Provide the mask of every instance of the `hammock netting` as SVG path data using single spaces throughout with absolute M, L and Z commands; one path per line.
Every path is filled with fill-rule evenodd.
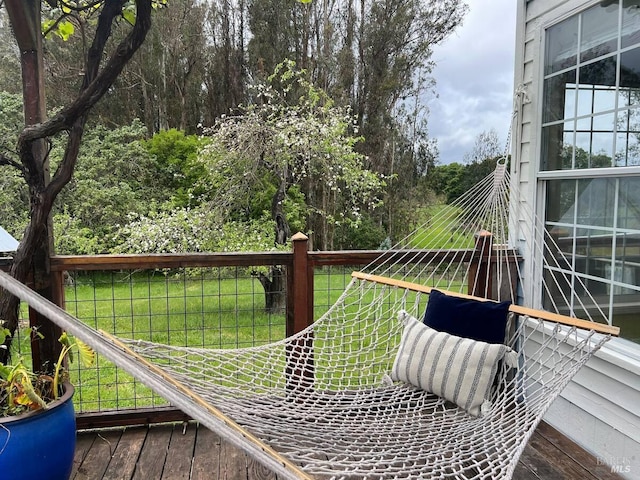
M 219 350 L 171 346 L 134 339 L 116 339 L 93 330 L 2 274 L 0 285 L 13 292 L 204 425 L 221 434 L 273 470 L 281 478 L 373 478 L 442 479 L 510 478 L 527 442 L 546 410 L 584 363 L 608 340 L 611 334 L 595 331 L 607 321 L 576 275 L 564 274 L 569 264 L 549 233 L 509 195 L 511 181 L 503 160 L 493 173 L 453 204 L 440 208 L 425 224 L 354 277 L 336 303 L 308 329 L 279 342 L 251 348 Z M 515 352 L 512 361 L 500 361 L 481 414 L 473 415 L 455 404 L 413 385 L 390 377 L 405 325 L 403 315 L 422 319 L 429 297 L 429 288 L 513 302 L 528 308 L 509 313 L 505 344 Z M 579 313 L 589 321 L 577 326 L 548 321 L 536 301 L 565 319 Z M 532 280 L 542 294 L 536 299 L 528 298 L 527 289 Z M 525 269 L 523 260 L 543 265 L 539 271 Z M 565 285 L 573 285 L 573 296 Z

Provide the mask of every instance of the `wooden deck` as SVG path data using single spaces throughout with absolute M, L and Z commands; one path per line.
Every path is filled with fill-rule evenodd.
M 276 479 L 275 475 L 207 429 L 192 422 L 135 427 L 84 431 L 79 432 L 76 452 L 71 479 L 80 480 L 132 480 L 197 480 L 251 480 Z M 516 480 L 609 480 L 620 479 L 605 465 L 599 465 L 595 458 L 580 448 L 547 424 L 541 424 L 530 441 L 521 458 L 514 476 Z

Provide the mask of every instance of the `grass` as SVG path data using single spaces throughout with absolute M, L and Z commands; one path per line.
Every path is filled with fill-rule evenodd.
M 239 278 L 223 276 L 217 271 L 135 272 L 99 273 L 79 276 L 65 291 L 67 310 L 94 328 L 104 330 L 117 336 L 182 346 L 214 348 L 234 348 L 258 345 L 285 338 L 285 314 L 267 314 L 264 309 L 264 295 L 262 287 L 257 280 L 251 277 Z M 74 367 L 72 380 L 77 387 L 76 402 L 79 411 L 92 411 L 116 408 L 130 408 L 165 404 L 164 400 L 104 359 L 99 358 L 96 366 L 90 369 Z
M 425 249 L 468 248 L 474 248 L 475 241 L 472 230 L 465 226 L 462 218 L 464 213 L 460 207 L 448 205 L 434 205 L 422 209 L 420 213 L 421 220 L 417 223 L 424 226 L 418 228 L 413 235 L 410 243 L 413 248 Z M 454 223 L 455 219 L 459 224 Z
M 145 271 L 89 272 L 77 274 L 65 288 L 66 309 L 95 329 L 101 329 L 120 337 L 146 340 L 173 345 L 212 348 L 235 348 L 261 345 L 283 339 L 285 335 L 285 312 L 267 313 L 264 308 L 264 291 L 262 285 L 244 269 L 221 268 L 217 269 L 188 269 L 165 271 Z M 100 356 L 93 368 L 82 368 L 76 364 L 71 365 L 71 378 L 77 389 L 74 401 L 79 412 L 154 406 L 167 403 L 163 399 Z M 314 315 L 317 319 L 341 296 L 350 280 L 351 271 L 360 267 L 327 267 L 317 270 L 314 276 Z M 364 298 L 362 303 L 367 304 L 371 299 Z
M 261 345 L 283 339 L 285 335 L 285 312 L 267 313 L 264 308 L 264 291 L 258 280 L 242 271 L 232 272 L 222 269 L 203 269 L 198 271 L 98 272 L 78 274 L 65 289 L 66 310 L 94 328 L 101 329 L 120 337 L 146 340 L 173 345 L 212 348 L 235 348 Z M 96 364 L 90 369 L 71 364 L 70 375 L 76 389 L 74 401 L 79 412 L 165 405 L 165 400 L 99 355 Z M 351 268 L 327 268 L 315 275 L 315 317 L 319 317 L 341 295 L 350 279 Z M 20 348 L 28 357 L 28 327 L 24 327 L 21 333 Z

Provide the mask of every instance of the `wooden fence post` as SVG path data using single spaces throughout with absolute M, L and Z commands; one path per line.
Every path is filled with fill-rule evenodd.
M 313 322 L 313 266 L 309 264 L 308 251 L 308 237 L 299 232 L 292 237 L 293 249 L 293 264 L 291 268 L 291 272 L 287 274 L 288 293 L 287 302 L 287 337 L 303 330 Z M 310 334 L 294 341 L 289 342 L 286 347 L 287 357 L 286 375 L 287 381 L 287 390 L 292 398 L 312 389 L 314 378 L 313 336 Z
M 313 267 L 309 264 L 308 251 L 308 237 L 299 231 L 292 237 L 293 249 L 293 264 L 291 273 L 288 277 L 288 293 L 291 298 L 287 305 L 291 307 L 287 309 L 287 337 L 304 329 L 313 322 Z
M 468 286 L 468 294 L 483 298 L 491 298 L 492 294 L 492 279 L 490 262 L 492 253 L 493 237 L 491 233 L 485 230 L 482 230 L 476 234 L 476 241 L 474 250 L 469 268 L 469 274 L 467 282 Z

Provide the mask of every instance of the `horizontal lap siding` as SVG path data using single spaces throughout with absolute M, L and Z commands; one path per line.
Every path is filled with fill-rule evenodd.
M 626 341 L 614 339 L 587 363 L 552 406 L 544 419 L 607 464 L 614 462 L 630 462 L 628 471 L 623 470 L 621 474 L 627 478 L 640 479 L 640 368 L 640 356 L 637 346 L 629 346 Z M 518 127 L 520 136 L 513 152 L 519 160 L 518 177 L 521 199 L 529 203 L 531 209 L 535 212 L 537 165 L 539 161 L 539 133 L 542 86 L 543 38 L 545 27 L 596 3 L 590 0 L 519 0 L 515 73 L 514 84 L 524 86 L 528 98 L 522 106 L 521 123 Z

